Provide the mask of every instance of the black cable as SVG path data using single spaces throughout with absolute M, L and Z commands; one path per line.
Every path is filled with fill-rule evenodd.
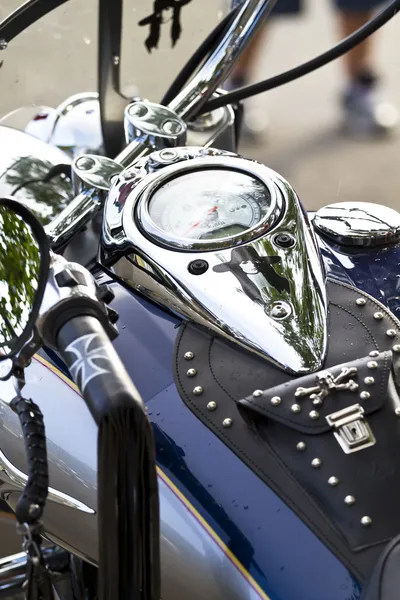
M 172 83 L 164 95 L 160 104 L 166 106 L 176 97 L 201 63 L 208 55 L 213 47 L 217 46 L 219 39 L 231 25 L 238 12 L 241 7 L 237 6 L 228 13 L 217 25 L 197 49 L 191 57 L 185 64 Z
M 390 4 L 364 25 L 332 48 L 327 51 L 308 61 L 289 70 L 258 83 L 245 86 L 220 97 L 209 100 L 206 104 L 201 107 L 199 114 L 207 112 L 229 104 L 238 102 L 252 96 L 278 87 L 295 80 L 325 65 L 341 56 L 363 41 L 394 17 L 400 9 L 400 0 L 393 0 Z

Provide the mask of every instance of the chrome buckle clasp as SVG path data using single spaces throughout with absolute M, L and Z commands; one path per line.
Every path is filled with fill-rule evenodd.
M 369 425 L 364 419 L 364 409 L 360 404 L 356 404 L 326 416 L 327 423 L 334 429 L 333 433 L 343 451 L 348 454 L 367 448 L 376 444 L 376 440 Z

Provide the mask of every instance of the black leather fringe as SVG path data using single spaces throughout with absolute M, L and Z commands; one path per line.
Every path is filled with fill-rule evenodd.
M 99 540 L 99 600 L 136 600 L 160 600 L 159 545 L 159 506 L 154 446 L 151 426 L 144 411 L 135 403 L 131 406 L 113 407 L 103 418 L 99 425 L 98 448 L 98 518 Z

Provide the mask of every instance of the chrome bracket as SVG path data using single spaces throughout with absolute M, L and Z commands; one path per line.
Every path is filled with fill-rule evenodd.
M 348 454 L 365 449 L 376 444 L 376 440 L 369 425 L 364 419 L 364 409 L 360 404 L 356 404 L 326 416 L 327 423 L 334 429 L 333 433 L 343 451 Z

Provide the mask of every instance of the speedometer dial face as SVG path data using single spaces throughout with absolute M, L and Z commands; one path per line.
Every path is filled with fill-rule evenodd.
M 185 174 L 169 181 L 158 189 L 151 198 L 149 206 L 149 216 L 157 228 L 175 238 L 190 240 L 223 240 L 253 228 L 265 217 L 271 207 L 271 198 L 268 188 L 259 180 L 244 173 L 223 169 L 209 169 Z

